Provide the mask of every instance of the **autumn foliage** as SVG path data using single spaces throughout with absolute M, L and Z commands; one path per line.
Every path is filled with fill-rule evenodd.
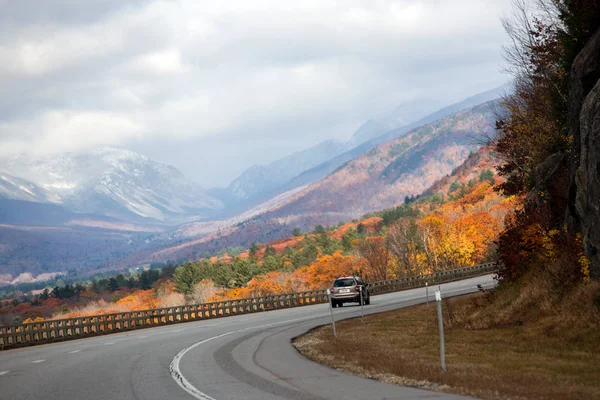
M 503 226 L 503 219 L 520 203 L 516 197 L 506 198 L 494 190 L 492 186 L 503 181 L 492 173 L 494 162 L 490 149 L 483 149 L 472 154 L 463 167 L 434 185 L 428 192 L 406 204 L 333 227 L 317 226 L 313 232 L 299 234 L 264 245 L 253 244 L 249 250 L 234 257 L 228 254 L 186 263 L 177 267 L 170 266 L 160 273 L 148 271 L 135 279 L 121 276 L 107 280 L 107 287 L 95 283 L 92 287 L 80 289 L 73 299 L 61 299 L 51 296 L 43 300 L 43 306 L 52 305 L 53 317 L 72 317 L 139 310 L 205 302 L 255 297 L 294 292 L 326 289 L 338 276 L 359 275 L 371 282 L 468 266 L 489 261 L 494 257 L 499 233 Z M 34 318 L 44 316 L 30 312 L 37 306 L 21 304 L 21 316 L 26 312 Z

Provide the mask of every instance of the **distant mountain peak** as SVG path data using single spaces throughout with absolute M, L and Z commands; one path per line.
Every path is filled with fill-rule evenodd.
M 189 180 L 175 167 L 159 163 L 132 151 L 111 147 L 102 147 L 88 151 L 66 153 L 43 157 L 21 156 L 11 157 L 0 169 L 5 178 L 0 183 L 0 197 L 16 200 L 24 200 L 59 204 L 74 212 L 99 214 L 124 219 L 149 218 L 162 221 L 187 220 L 192 217 L 199 218 L 213 214 L 224 206 L 220 201 L 210 196 L 197 184 Z
M 88 153 L 101 156 L 109 156 L 114 157 L 120 159 L 131 159 L 146 160 L 150 160 L 149 158 L 143 155 L 130 150 L 113 147 L 107 146 L 101 146 L 103 147 L 98 147 L 88 152 Z M 86 153 L 83 152 L 79 154 Z
M 350 143 L 355 146 L 359 145 L 372 139 L 384 133 L 391 128 L 387 125 L 383 124 L 373 119 L 369 119 L 358 128 L 358 130 L 351 136 Z

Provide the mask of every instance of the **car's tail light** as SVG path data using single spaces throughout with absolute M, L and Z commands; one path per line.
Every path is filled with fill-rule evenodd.
M 360 286 L 356 285 L 358 286 L 355 286 L 355 291 L 358 292 L 360 291 Z

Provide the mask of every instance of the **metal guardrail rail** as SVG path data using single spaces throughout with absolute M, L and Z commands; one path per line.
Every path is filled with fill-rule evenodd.
M 163 308 L 148 310 L 127 312 L 26 323 L 0 328 L 0 350 L 68 340 L 157 326 L 208 319 L 323 303 L 327 302 L 328 298 L 325 290 L 319 290 L 275 295 L 260 297 Z M 375 295 L 420 287 L 424 287 L 426 283 L 430 284 L 448 282 L 495 272 L 497 268 L 494 262 L 470 267 L 438 272 L 433 274 L 421 275 L 392 280 L 369 283 L 370 294 Z

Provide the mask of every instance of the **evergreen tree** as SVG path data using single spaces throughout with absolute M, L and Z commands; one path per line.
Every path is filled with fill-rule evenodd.
M 274 256 L 276 255 L 276 251 L 274 247 L 270 245 L 267 245 L 265 249 L 265 257 L 270 256 Z
M 357 232 L 360 236 L 361 235 L 365 233 L 366 233 L 366 228 L 362 222 L 357 225 Z
M 254 242 L 253 242 L 250 247 L 249 250 L 249 258 L 252 260 L 256 260 L 257 258 L 258 247 L 256 243 Z
M 44 301 L 48 299 L 49 297 L 49 292 L 48 288 L 45 288 L 40 295 L 40 300 Z
M 495 183 L 494 175 L 492 171 L 488 169 L 485 170 L 480 173 L 480 174 L 479 178 L 480 182 L 486 181 L 486 180 L 490 182 L 491 185 L 494 185 Z
M 176 291 L 183 294 L 186 302 L 190 302 L 192 293 L 195 285 L 201 281 L 202 275 L 200 267 L 196 263 L 188 262 L 174 270 L 173 281 Z
M 356 229 L 348 229 L 350 230 L 346 231 L 342 237 L 342 246 L 345 252 L 347 252 L 351 251 L 354 247 L 354 242 L 358 237 L 358 235 Z

